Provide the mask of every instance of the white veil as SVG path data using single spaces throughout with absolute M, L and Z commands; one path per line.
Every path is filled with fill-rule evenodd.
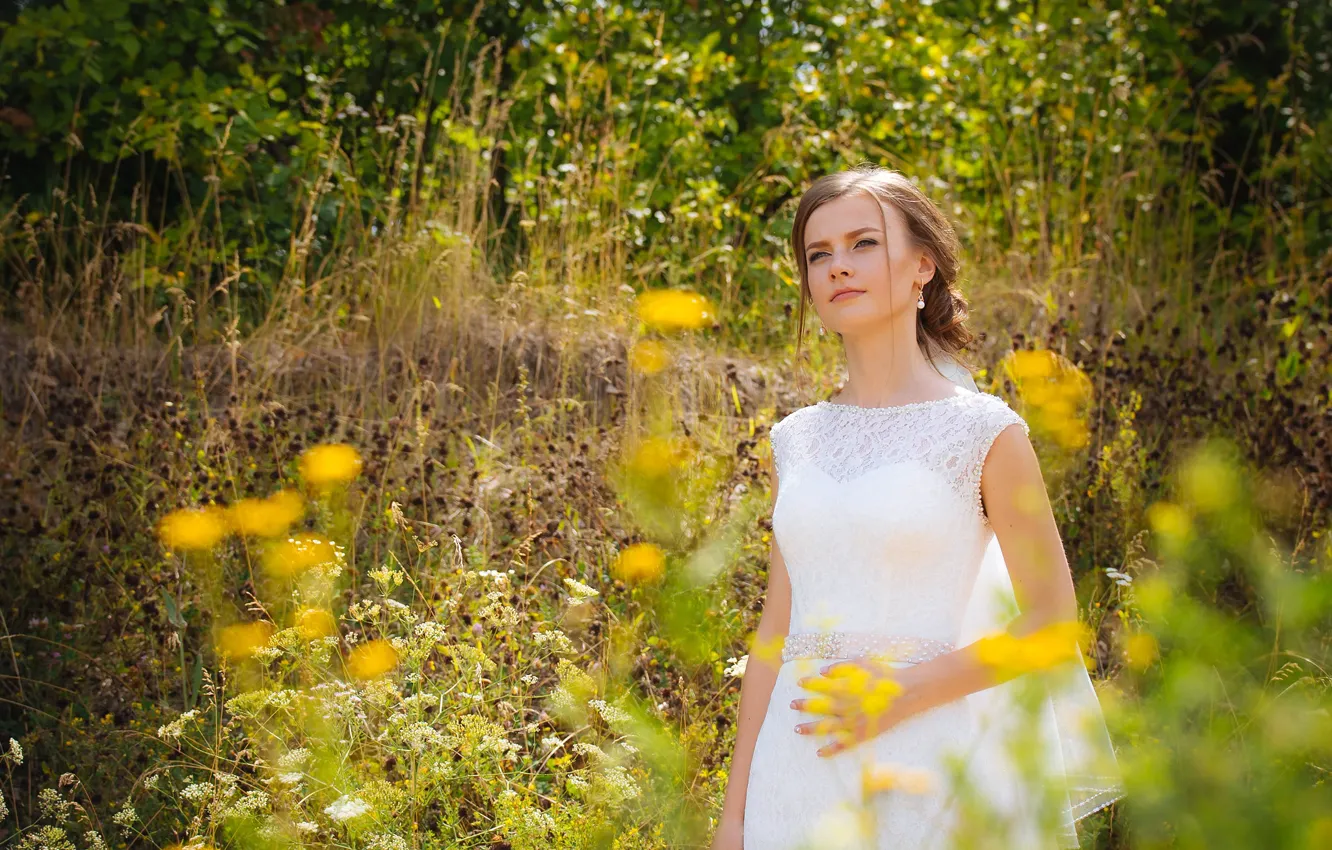
M 1047 689 L 1040 705 L 1038 729 L 1030 729 L 1030 718 L 1016 702 L 1022 677 L 966 696 L 978 725 L 977 748 L 969 762 L 973 780 L 1001 798 L 1023 785 L 1011 748 L 1014 734 L 1035 733 L 1045 774 L 1054 778 L 1061 797 L 1066 795 L 1059 835 L 1061 847 L 1078 848 L 1076 822 L 1124 796 L 1122 778 L 1097 694 L 1085 665 L 1079 660 L 1067 662 L 1042 677 Z M 1011 581 L 997 537 L 991 535 L 965 612 L 958 645 L 962 647 L 990 633 L 1003 630 L 1019 612 Z M 931 351 L 941 373 L 960 386 L 979 391 L 970 373 L 948 354 L 935 349 Z M 1012 805 L 1023 805 L 1015 796 Z

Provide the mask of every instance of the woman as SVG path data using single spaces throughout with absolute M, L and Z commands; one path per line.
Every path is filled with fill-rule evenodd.
M 964 301 L 956 290 L 959 248 L 954 231 L 939 209 L 899 172 L 862 166 L 818 179 L 800 200 L 791 237 L 802 280 L 801 329 L 805 298 L 845 345 L 848 381 L 837 397 L 794 411 L 771 428 L 774 537 L 767 597 L 742 685 L 736 746 L 714 850 L 839 847 L 949 850 L 969 846 L 1038 848 L 1077 847 L 1076 821 L 1123 795 L 1103 716 L 1077 648 L 1042 676 L 1002 673 L 978 651 L 988 634 L 1027 636 L 1078 621 L 1074 588 L 1026 422 L 999 397 L 981 392 L 952 356 L 973 338 L 962 326 Z

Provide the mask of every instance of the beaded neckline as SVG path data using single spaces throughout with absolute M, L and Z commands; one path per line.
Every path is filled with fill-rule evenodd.
M 817 402 L 815 406 L 836 410 L 858 411 L 868 413 L 882 411 L 896 411 L 920 408 L 941 404 L 978 395 L 974 390 L 942 398 L 904 404 L 900 405 L 878 406 L 864 406 L 821 400 Z

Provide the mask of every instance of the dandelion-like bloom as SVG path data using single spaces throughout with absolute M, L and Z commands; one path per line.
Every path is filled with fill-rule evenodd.
M 362 461 L 359 453 L 355 447 L 340 443 L 319 444 L 306 450 L 300 457 L 299 464 L 301 475 L 306 482 L 320 486 L 347 482 L 359 476 L 362 466 Z
M 641 294 L 638 299 L 638 316 L 646 324 L 657 329 L 669 331 L 707 327 L 714 321 L 713 311 L 707 299 L 700 294 L 678 290 L 652 290 Z
M 298 612 L 295 618 L 296 627 L 303 638 L 307 640 L 314 640 L 322 637 L 336 635 L 338 630 L 337 622 L 333 614 L 327 610 L 315 608 L 307 608 Z
M 262 565 L 267 572 L 277 577 L 289 577 L 301 574 L 310 569 L 337 562 L 339 554 L 335 545 L 330 541 L 313 532 L 303 532 L 297 535 L 272 543 L 265 551 L 262 557 Z
M 975 651 L 982 663 L 997 669 L 1016 674 L 1049 669 L 1063 662 L 1077 658 L 1085 660 L 1081 647 L 1087 643 L 1088 637 L 1086 630 L 1078 621 L 1065 621 L 1046 626 L 1026 636 L 1015 636 L 1006 632 L 999 632 L 982 638 L 975 643 Z
M 224 510 L 213 506 L 200 508 L 185 508 L 174 511 L 161 519 L 157 528 L 159 538 L 165 546 L 174 550 L 197 551 L 210 550 L 225 538 L 228 529 Z
M 346 664 L 349 674 L 356 679 L 366 680 L 377 678 L 392 670 L 398 664 L 398 653 L 389 641 L 382 639 L 376 639 L 357 646 L 350 652 Z
M 274 630 L 273 625 L 266 621 L 254 621 L 256 622 L 232 624 L 221 629 L 218 635 L 216 648 L 221 655 L 233 660 L 238 660 L 250 657 L 260 648 L 266 646 Z
M 636 342 L 629 351 L 629 362 L 632 367 L 643 374 L 651 375 L 656 374 L 666 367 L 670 362 L 670 354 L 659 341 L 648 339 L 644 339 Z
M 926 770 L 895 765 L 863 763 L 861 774 L 863 794 L 868 795 L 883 791 L 900 790 L 913 794 L 926 794 L 935 788 L 937 780 L 935 774 Z
M 621 551 L 612 565 L 612 572 L 619 578 L 629 584 L 655 581 L 663 574 L 665 560 L 663 550 L 653 543 L 645 542 L 632 545 Z
M 227 511 L 230 528 L 239 534 L 260 537 L 275 537 L 285 533 L 305 514 L 305 503 L 300 494 L 293 490 L 285 489 L 266 498 L 251 498 L 243 499 L 231 506 Z

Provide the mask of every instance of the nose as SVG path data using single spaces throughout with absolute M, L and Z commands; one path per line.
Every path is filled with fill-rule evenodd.
M 835 252 L 829 266 L 830 279 L 835 280 L 842 277 L 846 277 L 850 272 L 850 266 L 845 256 L 839 252 Z

